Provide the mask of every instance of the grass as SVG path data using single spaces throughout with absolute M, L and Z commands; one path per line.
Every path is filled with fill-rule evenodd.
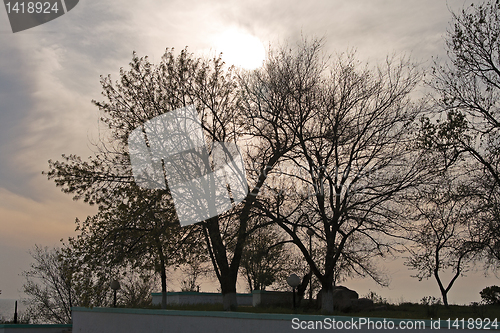
M 427 305 L 412 303 L 403 303 L 398 305 L 388 304 L 376 304 L 379 308 L 378 310 L 354 311 L 336 311 L 332 315 L 343 316 L 383 318 L 416 319 L 434 319 L 441 318 L 442 320 L 451 319 L 486 318 L 493 320 L 497 317 L 500 322 L 500 305 L 450 305 L 448 308 L 443 305 Z M 296 309 L 281 307 L 263 307 L 239 306 L 236 312 L 259 313 L 286 314 L 295 314 L 322 315 L 321 311 L 315 308 L 309 307 L 301 307 Z M 222 304 L 198 304 L 196 305 L 184 305 L 168 306 L 167 309 L 172 310 L 201 311 L 223 311 Z M 153 306 L 150 308 L 161 308 L 158 306 Z
M 482 319 L 489 318 L 493 321 L 497 317 L 500 321 L 500 306 L 492 305 L 476 305 L 472 306 L 458 305 L 451 305 L 447 307 L 443 305 L 434 305 L 430 306 L 426 305 L 411 303 L 403 303 L 399 305 L 386 305 L 386 310 L 365 311 L 351 314 L 354 316 L 365 317 L 375 317 L 409 319 L 436 319 L 438 318 L 444 319 L 480 318 Z

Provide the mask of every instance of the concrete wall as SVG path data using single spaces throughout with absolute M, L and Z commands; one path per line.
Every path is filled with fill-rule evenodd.
M 359 321 L 356 317 L 292 315 L 276 314 L 265 314 L 234 312 L 190 311 L 157 310 L 143 309 L 101 308 L 89 309 L 85 308 L 73 308 L 73 333 L 177 333 L 224 333 L 228 332 L 247 333 L 278 333 L 302 331 L 311 329 L 311 325 L 315 326 L 314 331 L 333 330 L 325 327 L 318 329 L 318 323 L 322 323 L 335 321 L 345 323 Z M 337 329 L 332 331 L 351 332 L 371 332 L 378 331 L 383 332 L 394 331 L 364 327 L 360 329 Z M 424 329 L 410 329 L 414 333 L 434 333 L 437 329 L 431 329 L 432 321 L 424 320 Z M 380 326 L 385 319 L 377 318 L 365 318 Z M 397 327 L 401 321 L 415 323 L 415 320 L 390 319 Z M 446 329 L 445 332 L 463 333 L 464 330 Z M 468 333 L 474 333 L 485 332 L 480 330 L 467 330 Z M 443 319 L 440 325 L 444 326 L 445 321 Z M 298 325 L 302 324 L 302 330 Z
M 292 307 L 293 299 L 293 292 L 269 291 L 263 291 L 257 290 L 252 292 L 252 294 L 237 294 L 237 301 L 239 306 L 275 306 Z M 222 295 L 219 293 L 195 292 L 167 292 L 167 305 L 180 305 L 203 304 L 222 304 Z M 161 293 L 152 293 L 152 305 L 161 305 Z
M 0 333 L 66 333 L 71 332 L 72 325 L 38 325 L 16 324 L 0 324 Z
M 200 304 L 222 304 L 222 295 L 219 293 L 193 292 L 167 292 L 167 305 L 177 305 Z M 252 306 L 252 294 L 237 294 L 237 299 L 238 305 L 243 306 Z M 152 305 L 161 305 L 161 293 L 152 293 Z

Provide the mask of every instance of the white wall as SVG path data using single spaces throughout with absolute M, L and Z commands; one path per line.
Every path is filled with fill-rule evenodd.
M 326 319 L 340 321 L 355 321 L 360 319 L 353 317 L 333 317 L 302 315 L 264 314 L 235 312 L 189 311 L 134 309 L 108 308 L 96 308 L 92 309 L 82 308 L 73 308 L 73 333 L 197 333 L 224 333 L 228 332 L 247 333 L 275 333 L 305 331 L 292 328 L 293 320 L 302 320 L 307 326 L 308 322 L 314 323 L 321 322 Z M 329 329 L 329 331 L 356 332 L 388 332 L 389 330 L 377 330 L 365 328 L 356 330 L 335 330 Z M 426 329 L 411 329 L 412 333 L 427 332 L 435 332 L 436 330 L 430 328 L 430 321 L 426 320 Z M 462 330 L 446 329 L 445 332 L 465 332 Z M 369 320 L 380 323 L 384 319 L 371 318 Z M 467 330 L 468 333 L 474 333 L 485 332 L 479 330 Z M 396 325 L 405 320 L 394 319 L 393 321 Z M 441 321 L 442 326 L 446 321 Z

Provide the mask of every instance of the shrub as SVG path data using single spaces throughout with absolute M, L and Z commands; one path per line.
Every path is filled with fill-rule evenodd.
M 441 302 L 440 298 L 436 298 L 432 296 L 428 296 L 424 297 L 420 300 L 420 304 L 424 305 L 426 309 L 427 314 L 428 315 L 426 316 L 433 317 L 437 316 L 437 312 L 438 308 L 441 303 Z
M 498 286 L 492 286 L 484 288 L 480 293 L 483 302 L 487 304 L 493 304 L 500 305 L 500 287 Z
M 369 291 L 365 296 L 364 294 L 364 298 L 370 299 L 372 300 L 374 304 L 382 304 L 387 305 L 388 303 L 387 299 L 377 294 L 376 292 L 369 290 Z

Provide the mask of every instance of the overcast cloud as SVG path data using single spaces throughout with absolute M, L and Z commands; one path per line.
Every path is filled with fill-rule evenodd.
M 90 142 L 99 138 L 98 109 L 90 103 L 92 99 L 101 99 L 99 76 L 109 74 L 116 79 L 120 68 L 128 66 L 133 50 L 140 56 L 148 55 L 153 62 L 158 62 L 166 47 L 175 47 L 178 51 L 188 45 L 190 51 L 203 54 L 213 50 L 215 37 L 231 27 L 241 29 L 259 38 L 266 45 L 287 42 L 292 45 L 303 36 L 325 37 L 325 52 L 332 53 L 355 48 L 360 58 L 374 65 L 390 54 L 406 54 L 428 67 L 433 56 L 446 57 L 443 40 L 451 15 L 448 8 L 455 10 L 479 1 L 392 0 L 254 1 L 207 1 L 197 0 L 145 1 L 123 0 L 89 1 L 81 0 L 75 8 L 58 19 L 28 30 L 12 34 L 5 9 L 0 8 L 0 288 L 3 298 L 17 298 L 22 284 L 19 274 L 28 268 L 30 258 L 27 252 L 35 243 L 51 246 L 57 245 L 59 240 L 73 235 L 75 217 L 83 218 L 95 210 L 80 203 L 73 202 L 40 173 L 47 168 L 47 159 L 59 159 L 62 153 L 85 156 L 92 154 Z M 408 300 L 418 301 L 422 295 L 439 295 L 433 281 L 420 283 L 408 276 L 412 273 L 401 265 L 391 264 L 393 280 L 391 288 L 376 291 L 395 300 L 402 295 Z M 450 296 L 451 302 L 479 301 L 479 292 L 483 287 L 497 283 L 495 278 L 483 279 L 479 273 L 466 278 L 478 283 L 455 287 Z M 363 294 L 376 286 L 363 280 L 346 283 Z M 407 283 L 414 283 L 416 291 L 406 292 Z

